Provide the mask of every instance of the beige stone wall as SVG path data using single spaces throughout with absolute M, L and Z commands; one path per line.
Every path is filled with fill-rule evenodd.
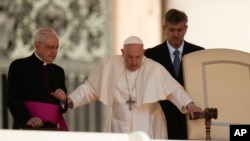
M 141 37 L 145 43 L 145 48 L 151 47 L 161 42 L 162 40 L 162 31 L 161 27 L 162 15 L 168 8 L 176 8 L 185 11 L 187 14 L 189 19 L 188 26 L 188 30 L 185 39 L 189 41 L 205 47 L 206 48 L 227 48 L 240 50 L 250 52 L 249 39 L 250 29 L 246 26 L 250 24 L 250 19 L 248 15 L 250 4 L 250 0 L 202 0 L 190 0 L 186 1 L 180 0 L 113 0 L 111 9 L 113 22 L 112 26 L 112 41 L 113 53 L 116 54 L 120 53 L 120 49 L 123 41 L 127 36 L 133 35 L 137 35 Z
M 203 46 L 207 48 L 227 48 L 240 50 L 250 52 L 249 38 L 250 36 L 250 28 L 247 26 L 250 25 L 250 20 L 249 16 L 250 8 L 250 0 L 187 0 L 168 0 L 168 8 L 176 8 L 180 9 L 184 11 L 188 14 L 189 20 L 188 25 L 189 25 L 187 34 L 186 39 L 191 42 L 196 43 Z
M 116 54 L 121 54 L 120 50 L 122 47 L 123 41 L 129 36 L 134 35 L 138 36 L 143 40 L 145 48 L 151 47 L 161 42 L 161 17 L 162 19 L 161 12 L 161 0 L 113 0 L 112 5 L 112 20 L 113 18 L 112 24 L 113 34 L 111 38 L 113 49 L 114 47 L 113 53 Z

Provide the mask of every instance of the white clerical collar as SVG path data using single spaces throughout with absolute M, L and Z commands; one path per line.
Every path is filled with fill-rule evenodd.
M 37 58 L 43 62 L 43 66 L 45 66 L 49 63 L 46 63 L 43 59 L 39 57 L 37 53 L 36 52 L 34 53 Z

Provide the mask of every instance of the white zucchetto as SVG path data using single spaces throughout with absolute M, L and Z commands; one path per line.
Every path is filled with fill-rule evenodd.
M 131 36 L 129 37 L 125 40 L 123 45 L 132 44 L 143 44 L 142 40 L 138 37 L 136 36 Z

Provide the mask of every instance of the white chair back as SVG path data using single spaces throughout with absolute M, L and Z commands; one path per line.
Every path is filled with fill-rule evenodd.
M 216 120 L 212 119 L 211 130 L 211 136 L 212 140 L 229 140 L 229 130 L 230 124 L 249 124 L 250 122 L 250 54 L 242 51 L 227 49 L 208 49 L 188 54 L 183 57 L 183 62 L 184 84 L 185 88 L 195 103 L 205 109 L 206 107 L 218 109 L 218 117 Z M 188 135 L 189 139 L 205 139 L 206 134 L 204 120 L 188 120 Z

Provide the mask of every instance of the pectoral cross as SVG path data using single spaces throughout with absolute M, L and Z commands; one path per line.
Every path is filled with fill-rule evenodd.
M 130 95 L 129 98 L 126 102 L 129 106 L 129 110 L 133 109 L 132 108 L 132 105 L 137 101 L 133 100 L 132 101 L 132 97 Z

